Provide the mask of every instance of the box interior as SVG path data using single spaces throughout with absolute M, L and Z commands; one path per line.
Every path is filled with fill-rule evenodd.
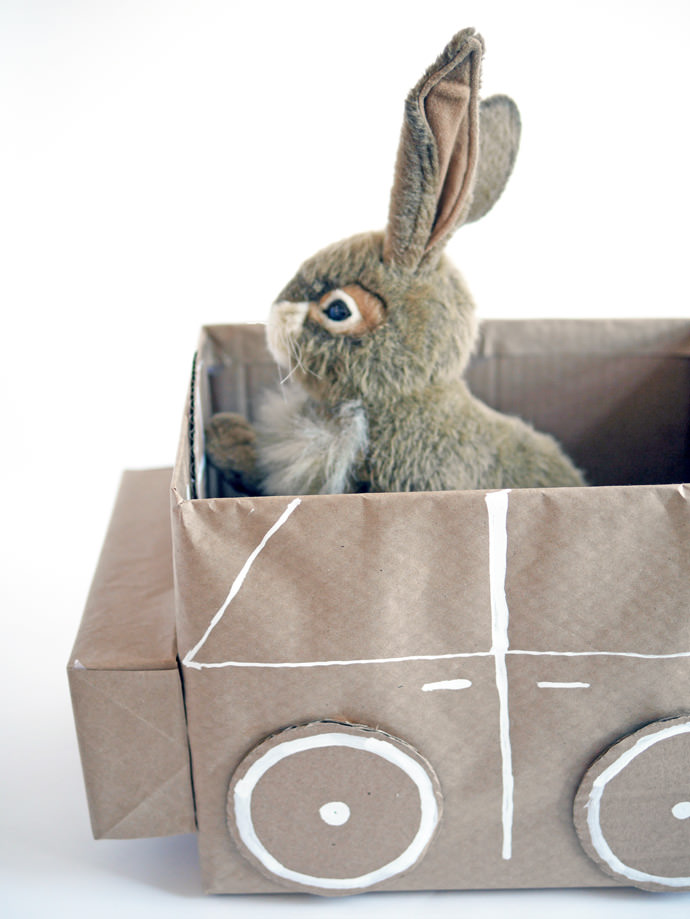
M 498 320 L 485 322 L 466 378 L 473 393 L 501 412 L 519 415 L 539 429 L 553 434 L 585 473 L 589 485 L 674 484 L 689 481 L 688 425 L 690 402 L 690 320 Z M 203 444 L 204 421 L 217 411 L 237 411 L 252 421 L 263 388 L 281 386 L 281 373 L 265 347 L 263 324 L 251 325 L 211 325 L 203 328 L 195 365 L 195 377 L 190 392 L 190 423 L 183 435 L 194 448 L 188 451 L 188 469 L 183 471 L 185 497 L 224 497 L 237 495 L 205 464 Z

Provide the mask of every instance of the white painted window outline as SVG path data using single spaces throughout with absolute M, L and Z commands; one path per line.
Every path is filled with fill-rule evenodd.
M 212 619 L 205 633 L 199 641 L 185 656 L 182 661 L 183 665 L 196 669 L 201 669 L 206 665 L 197 663 L 195 658 L 208 639 L 211 633 L 222 619 L 231 603 L 241 588 L 248 574 L 256 559 L 263 550 L 270 539 L 285 523 L 302 501 L 296 497 L 288 506 L 276 522 L 267 532 L 249 557 L 233 582 L 225 600 Z
M 233 791 L 233 804 L 237 830 L 245 845 L 267 870 L 279 877 L 310 887 L 334 890 L 353 890 L 370 887 L 408 870 L 419 860 L 434 835 L 440 816 L 432 780 L 422 765 L 392 743 L 375 737 L 330 732 L 285 741 L 271 748 L 252 764 L 245 775 L 237 782 Z M 348 747 L 378 756 L 401 769 L 416 785 L 420 800 L 420 822 L 412 842 L 399 856 L 376 870 L 355 877 L 343 878 L 327 878 L 309 875 L 286 867 L 268 851 L 258 837 L 251 817 L 251 800 L 254 789 L 265 773 L 280 761 L 295 753 L 332 746 Z
M 690 721 L 663 728 L 639 738 L 633 746 L 624 752 L 595 779 L 586 804 L 587 814 L 587 824 L 592 844 L 599 855 L 614 872 L 636 883 L 651 883 L 671 887 L 690 887 L 690 877 L 668 877 L 653 875 L 624 864 L 611 849 L 603 834 L 600 821 L 601 800 L 606 787 L 610 781 L 622 772 L 627 765 L 658 742 L 680 734 L 690 732 Z

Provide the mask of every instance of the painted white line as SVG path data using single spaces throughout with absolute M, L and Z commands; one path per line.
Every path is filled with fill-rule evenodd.
M 229 592 L 223 604 L 213 617 L 206 631 L 200 640 L 185 656 L 182 661 L 183 665 L 197 669 L 201 669 L 203 665 L 195 663 L 194 659 L 207 640 L 214 628 L 223 617 L 230 604 L 241 588 L 253 564 L 270 539 L 284 524 L 296 508 L 301 503 L 301 499 L 295 498 L 288 506 L 280 517 L 264 536 L 260 543 L 251 554 L 232 584 Z
M 590 688 L 590 683 L 584 682 L 560 682 L 538 681 L 536 685 L 540 688 L 574 689 L 586 688 Z
M 454 691 L 465 689 L 471 687 L 472 683 L 469 679 L 454 679 L 453 680 L 449 680 L 427 683 L 422 686 L 422 691 L 425 692 L 441 691 L 445 690 Z
M 590 657 L 601 656 L 656 660 L 684 658 L 690 657 L 690 651 L 667 653 L 647 653 L 615 651 L 575 651 L 571 652 L 561 651 L 545 651 L 516 649 L 506 652 L 512 655 L 541 656 L 578 657 Z
M 505 861 L 512 858 L 512 833 L 514 802 L 514 778 L 512 768 L 512 756 L 508 699 L 508 681 L 506 659 L 509 643 L 508 633 L 509 613 L 505 589 L 507 558 L 507 519 L 509 490 L 487 494 L 485 498 L 489 519 L 489 564 L 492 629 L 492 650 L 495 660 L 496 683 L 499 700 L 499 730 L 502 765 L 502 819 L 503 835 L 502 856 Z
M 195 662 L 194 666 L 198 669 L 208 669 L 229 667 L 246 668 L 287 669 L 325 667 L 341 667 L 362 665 L 425 661 L 459 660 L 473 658 L 494 657 L 494 650 L 485 651 L 450 653 L 446 654 L 414 655 L 398 657 L 333 660 L 292 661 L 282 662 L 258 661 L 243 661 L 233 660 L 207 663 Z M 619 657 L 652 660 L 690 658 L 690 652 L 682 652 L 662 654 L 650 654 L 627 652 L 593 651 L 582 652 L 532 651 L 507 649 L 506 656 L 541 656 L 586 657 L 598 656 Z
M 208 669 L 229 667 L 248 668 L 287 669 L 323 667 L 341 667 L 374 664 L 465 659 L 477 657 L 493 657 L 493 651 L 483 651 L 479 652 L 455 653 L 440 655 L 419 655 L 389 658 L 334 660 L 283 662 L 249 661 L 231 661 L 200 663 L 193 665 L 199 669 Z

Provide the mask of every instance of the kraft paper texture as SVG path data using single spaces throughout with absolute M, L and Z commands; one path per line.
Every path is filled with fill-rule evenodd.
M 690 711 L 690 511 L 687 490 L 690 322 L 615 322 L 488 322 L 469 373 L 472 390 L 500 410 L 516 412 L 556 435 L 588 476 L 588 488 L 514 491 L 259 497 L 229 495 L 203 462 L 203 424 L 215 410 L 238 410 L 252 419 L 261 390 L 278 382 L 259 326 L 214 326 L 203 329 L 172 482 L 172 548 L 164 472 L 127 474 L 69 670 L 95 835 L 116 835 L 131 822 L 140 835 L 197 829 L 205 889 L 217 893 L 305 890 L 332 896 L 364 889 L 438 889 L 637 885 L 658 889 L 690 889 L 690 779 L 678 766 L 690 734 L 649 746 L 603 792 L 601 830 L 614 855 L 608 862 L 590 840 L 576 808 L 637 735 L 652 736 L 666 723 L 687 724 Z M 390 763 L 353 742 L 334 739 L 338 733 L 393 742 Z M 414 808 L 428 815 L 431 797 L 438 801 L 438 821 L 426 836 Z M 124 715 L 133 698 L 147 727 L 139 737 Z M 132 800 L 127 774 L 147 777 L 141 807 Z M 147 745 L 157 742 L 164 722 L 165 752 L 148 757 Z M 310 737 L 304 749 L 285 746 L 288 737 Z M 157 537 L 123 542 L 132 531 Z M 176 791 L 161 809 L 166 786 Z M 170 763 L 164 775 L 151 760 Z
M 183 701 L 177 662 L 177 644 L 175 635 L 171 541 L 168 509 L 170 470 L 125 472 L 76 641 L 69 661 L 68 673 L 93 832 L 96 838 L 133 838 L 195 831 L 195 823 Z
M 236 764 L 269 735 L 285 726 L 326 719 L 369 725 L 404 740 L 429 761 L 438 776 L 443 798 L 443 821 L 424 859 L 414 871 L 380 885 L 386 889 L 583 886 L 612 883 L 582 851 L 572 820 L 572 801 L 586 767 L 607 747 L 642 724 L 690 710 L 690 627 L 685 569 L 690 532 L 687 491 L 675 486 L 504 492 L 495 497 L 477 493 L 304 497 L 278 529 L 274 529 L 290 504 L 286 498 L 229 499 L 180 505 L 175 513 L 180 647 L 192 649 L 183 665 L 202 860 L 209 891 L 277 889 L 241 856 L 225 824 L 228 780 Z M 246 562 L 273 530 L 246 572 Z M 690 788 L 677 788 L 678 800 L 687 800 Z M 244 568 L 243 584 L 227 602 Z M 503 535 L 505 549 L 492 544 Z M 372 870 L 380 853 L 371 851 Z

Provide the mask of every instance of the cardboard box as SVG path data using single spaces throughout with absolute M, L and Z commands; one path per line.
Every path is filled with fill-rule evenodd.
M 252 416 L 261 387 L 278 383 L 275 369 L 263 346 L 263 328 L 215 326 L 203 330 L 172 483 L 172 523 L 177 641 L 186 712 L 186 736 L 175 691 L 150 704 L 176 718 L 170 739 L 185 756 L 189 741 L 200 852 L 206 890 L 217 893 L 307 890 L 330 895 L 368 890 L 592 886 L 627 884 L 662 890 L 690 889 L 690 581 L 687 576 L 690 535 L 688 448 L 690 322 L 488 322 L 470 372 L 472 390 L 503 411 L 515 411 L 558 436 L 595 487 L 541 490 L 280 497 L 223 496 L 203 460 L 203 421 L 213 410 L 236 410 Z M 111 659 L 88 655 L 101 641 L 91 600 L 69 670 L 83 755 L 100 729 L 98 755 L 83 758 L 92 814 L 112 783 L 104 781 L 114 749 L 124 745 L 136 755 L 134 735 L 119 740 L 120 727 L 104 705 L 83 717 L 92 671 L 114 666 L 139 678 L 140 668 L 117 663 L 132 659 L 132 606 L 126 596 L 111 597 L 109 606 L 126 610 Z M 173 664 L 172 600 L 168 597 L 164 671 L 180 682 Z M 191 823 L 186 787 L 169 811 L 168 826 Z M 106 545 L 102 565 L 115 573 L 122 562 Z M 131 492 L 120 499 L 135 518 L 144 509 Z M 161 481 L 136 477 L 143 490 L 163 491 Z M 97 577 L 96 593 L 109 599 L 106 580 Z M 139 650 L 153 641 L 143 623 Z M 152 777 L 143 748 L 142 773 Z
M 132 838 L 193 832 L 195 823 L 184 708 L 177 657 L 169 517 L 170 469 L 125 473 L 69 663 L 68 673 L 94 837 L 99 838 Z

